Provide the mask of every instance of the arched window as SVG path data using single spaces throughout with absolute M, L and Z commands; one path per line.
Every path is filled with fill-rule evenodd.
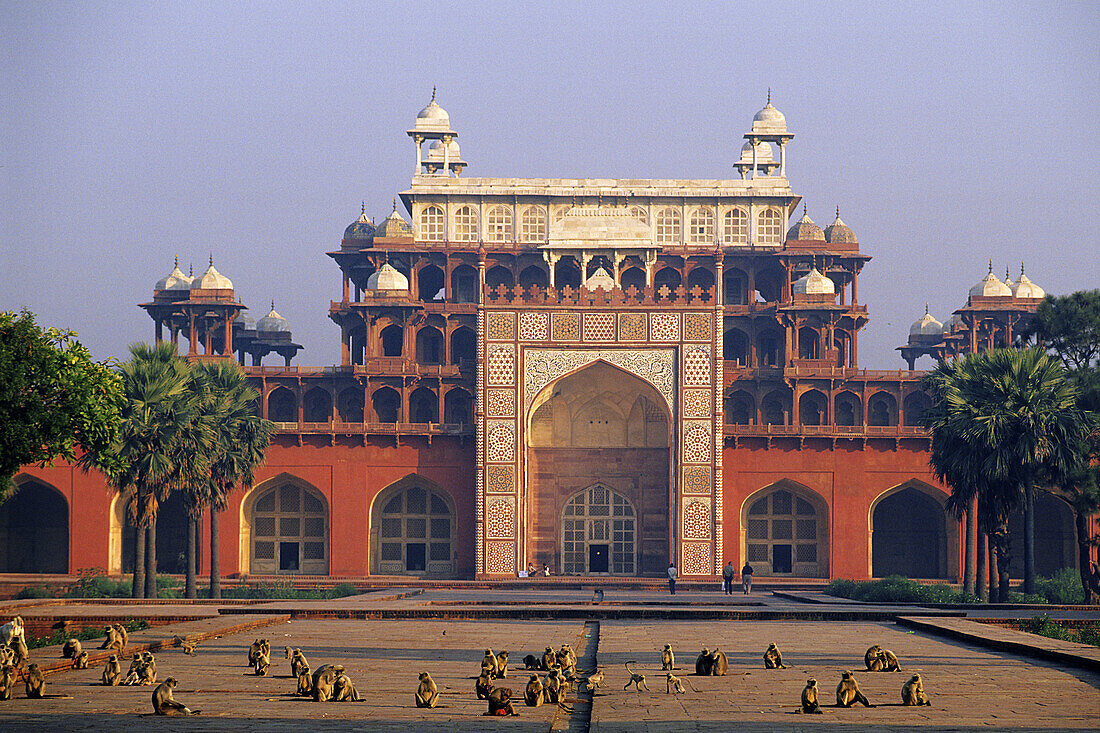
M 545 209 L 539 206 L 530 206 L 525 209 L 521 217 L 520 227 L 520 241 L 525 242 L 543 242 L 546 238 L 546 218 Z
M 862 424 L 862 409 L 860 399 L 852 392 L 845 391 L 836 396 L 835 400 L 834 415 L 834 424 L 841 426 L 845 426 L 850 427 Z
M 706 244 L 714 242 L 714 214 L 712 208 L 705 206 L 697 208 L 693 211 L 689 221 L 689 242 L 696 244 Z
M 372 406 L 378 423 L 397 423 L 399 420 L 399 412 L 400 398 L 398 393 L 395 389 L 388 387 L 383 387 L 376 390 L 372 395 Z
M 463 423 L 468 425 L 472 423 L 473 403 L 470 393 L 460 388 L 455 388 L 447 392 L 444 396 L 444 423 L 457 424 Z
M 679 211 L 671 207 L 666 207 L 657 212 L 656 219 L 656 244 L 679 244 L 681 240 L 681 224 Z
M 477 303 L 477 286 L 478 278 L 476 270 L 468 265 L 460 265 L 453 270 L 451 276 L 451 298 L 454 303 Z
M 451 364 L 460 364 L 464 361 L 473 362 L 476 358 L 476 333 L 469 327 L 463 326 L 454 330 L 451 335 Z
M 804 359 L 819 359 L 819 340 L 818 333 L 813 327 L 804 327 L 798 330 L 799 350 L 799 358 Z
M 749 340 L 747 335 L 739 329 L 731 328 L 723 334 L 723 359 L 728 362 L 730 366 L 745 367 L 749 366 Z
M 635 287 L 639 292 L 645 288 L 646 282 L 646 275 L 644 270 L 639 267 L 630 267 L 620 273 L 620 286 L 624 291 L 631 286 Z
M 454 235 L 453 240 L 463 242 L 473 242 L 478 241 L 479 236 L 478 225 L 478 215 L 474 208 L 470 206 L 461 206 L 455 211 L 454 218 Z
M 298 422 L 297 401 L 293 392 L 285 387 L 278 387 L 268 395 L 268 419 L 277 422 Z
M 907 395 L 903 401 L 904 423 L 907 426 L 922 426 L 925 412 L 933 406 L 931 400 L 925 392 L 916 391 Z
M 416 358 L 419 363 L 435 365 L 443 363 L 444 351 L 444 343 L 442 333 L 436 328 L 432 326 L 425 326 L 418 331 L 416 337 Z
M 802 395 L 799 400 L 799 420 L 802 425 L 818 426 L 826 423 L 827 413 L 827 401 L 825 397 L 820 391 L 813 390 Z
M 634 509 L 626 498 L 602 484 L 597 484 L 575 495 L 564 508 L 562 554 L 563 574 L 574 575 L 608 574 L 615 575 L 634 575 L 636 560 L 636 533 Z
M 421 575 L 428 574 L 452 574 L 454 570 L 454 554 L 452 544 L 455 519 L 449 503 L 441 493 L 413 481 L 407 487 L 397 491 L 383 492 L 375 502 L 372 518 L 372 533 L 377 530 L 377 542 L 371 543 L 378 548 L 375 558 L 376 571 L 383 574 Z
M 746 244 L 748 239 L 748 218 L 747 213 L 742 209 L 736 208 L 728 211 L 724 214 L 723 219 L 722 239 L 724 244 L 733 245 L 739 245 Z
M 263 491 L 252 504 L 251 523 L 252 555 L 250 564 L 252 573 L 295 573 L 324 575 L 328 573 L 328 543 L 326 503 L 318 492 L 290 482 Z
M 492 242 L 510 242 L 513 238 L 513 221 L 511 207 L 501 206 L 495 206 L 487 212 L 486 233 L 486 240 Z
M 497 288 L 501 289 L 512 286 L 514 281 L 512 271 L 506 267 L 499 264 L 488 269 L 486 273 L 486 284 L 489 289 Z
M 438 423 L 438 399 L 436 394 L 430 389 L 426 387 L 419 387 L 410 394 L 409 401 L 409 423 Z
M 530 265 L 522 270 L 519 274 L 519 282 L 520 286 L 526 289 L 534 288 L 544 288 L 548 286 L 548 278 L 547 271 L 542 267 L 538 265 Z
M 749 304 L 748 282 L 747 276 L 743 271 L 731 268 L 725 270 L 723 277 L 724 283 L 724 304 L 729 305 L 745 305 Z
M 575 290 L 580 287 L 581 281 L 581 273 L 579 263 L 571 256 L 562 256 L 554 266 L 555 278 L 555 284 L 557 288 L 571 287 Z
M 928 494 L 910 486 L 887 496 L 876 503 L 872 515 L 872 577 L 902 575 L 908 578 L 940 578 L 948 576 L 946 544 L 946 515 L 941 504 Z
M 332 402 L 331 395 L 325 390 L 319 387 L 315 387 L 308 390 L 303 397 L 303 422 L 326 423 L 332 420 Z
M 737 391 L 725 399 L 725 423 L 733 425 L 748 425 L 754 422 L 755 407 L 752 396 L 743 391 Z
M 382 330 L 380 336 L 382 348 L 383 356 L 388 357 L 398 357 L 402 356 L 404 335 L 402 327 L 395 324 L 391 324 Z
M 364 407 L 364 391 L 358 387 L 347 387 L 337 395 L 337 411 L 341 422 L 348 423 L 363 423 Z
M 778 210 L 770 207 L 759 212 L 757 220 L 757 228 L 756 239 L 758 244 L 767 245 L 776 245 L 780 244 L 782 235 L 782 218 Z
M 648 223 L 648 216 L 645 209 L 639 206 L 630 206 L 629 211 L 630 215 L 643 223 Z
M 889 392 L 878 392 L 871 397 L 868 402 L 868 424 L 872 426 L 892 426 L 897 425 L 897 401 Z
M 762 420 L 764 424 L 771 425 L 782 425 L 787 424 L 787 415 L 790 411 L 791 403 L 790 395 L 777 391 L 769 394 L 762 400 L 761 405 Z
M 659 291 L 662 287 L 666 287 L 669 292 L 665 297 L 669 300 L 675 300 L 677 296 L 673 292 L 681 283 L 681 276 L 678 270 L 672 267 L 665 267 L 656 272 L 654 279 L 654 288 Z
M 53 487 L 35 480 L 20 481 L 16 479 L 19 489 L 0 505 L 0 573 L 69 573 L 69 508 L 65 497 Z M 83 558 L 77 561 L 86 564 Z
M 418 294 L 420 302 L 431 302 L 445 299 L 443 270 L 436 265 L 427 265 L 419 269 L 417 276 L 417 286 Z
M 690 291 L 696 286 L 700 288 L 704 293 L 701 297 L 704 302 L 710 302 L 715 283 L 715 275 L 708 267 L 696 266 L 688 273 L 687 278 L 686 287 Z
M 784 360 L 783 343 L 781 336 L 776 331 L 767 331 L 758 335 L 758 358 L 760 366 L 777 368 L 781 366 Z
M 819 577 L 827 574 L 826 557 L 824 538 L 827 530 L 824 516 L 819 517 L 817 509 L 811 501 L 787 489 L 778 488 L 757 499 L 751 500 L 745 518 L 746 555 L 756 574 Z
M 444 213 L 441 207 L 434 205 L 429 205 L 422 210 L 420 215 L 419 230 L 419 238 L 424 241 L 443 241 L 445 237 L 444 226 Z

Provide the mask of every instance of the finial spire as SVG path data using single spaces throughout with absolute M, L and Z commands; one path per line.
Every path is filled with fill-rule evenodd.
M 1021 276 L 1025 275 L 1024 274 L 1024 264 L 1022 260 L 1021 261 L 1020 266 Z
M 770 102 L 771 97 L 771 93 L 770 86 L 768 87 L 767 96 L 767 104 L 770 105 L 771 101 Z
M 805 216 L 807 216 L 807 205 L 804 201 L 803 208 L 804 217 Z
M 193 277 L 193 264 L 192 262 L 189 266 L 189 276 Z
M 836 208 L 836 218 L 839 219 L 839 206 L 837 203 Z
M 396 198 L 394 198 L 393 201 L 393 211 L 395 214 L 396 210 Z
M 213 264 L 212 251 L 209 256 L 209 265 L 212 266 L 213 266 Z
M 176 255 L 175 258 L 174 263 L 174 267 L 178 269 L 178 255 Z
M 925 307 L 925 315 L 929 315 L 929 304 L 930 303 L 926 302 Z
M 436 97 L 436 85 L 433 85 L 433 89 L 432 93 L 431 102 L 434 102 Z
M 989 265 L 988 274 L 992 274 L 992 259 L 989 260 Z
M 273 311 L 275 310 L 274 299 L 275 298 L 272 298 L 271 303 L 271 310 Z
M 1006 265 L 1006 276 L 1005 278 L 1006 282 L 1010 280 L 1010 274 L 1009 267 L 1010 266 Z
M 362 200 L 361 205 L 361 215 L 365 215 L 365 200 Z

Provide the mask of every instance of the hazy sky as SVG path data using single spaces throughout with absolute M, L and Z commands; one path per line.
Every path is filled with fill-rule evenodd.
M 1100 186 L 1098 102 L 1100 47 L 1100 4 L 1082 3 L 853 2 L 833 3 L 571 3 L 308 3 L 286 3 L 96 3 L 0 2 L 0 310 L 27 306 L 46 324 L 74 328 L 97 357 L 122 356 L 131 341 L 153 338 L 153 322 L 138 308 L 177 256 L 201 273 L 210 254 L 258 319 L 272 297 L 305 348 L 295 363 L 315 366 L 339 362 L 339 329 L 327 319 L 328 301 L 341 295 L 339 270 L 329 257 L 364 200 L 375 221 L 389 213 L 393 194 L 409 186 L 414 154 L 405 132 L 436 86 L 460 139 L 468 176 L 684 178 L 734 178 L 732 163 L 768 88 L 796 136 L 788 152 L 788 178 L 823 227 L 837 204 L 871 260 L 858 289 L 872 317 L 860 341 L 862 367 L 902 368 L 895 350 L 927 302 L 940 321 L 961 304 L 992 258 L 998 277 L 1024 260 L 1031 279 L 1054 294 L 1098 287 L 1096 207 Z

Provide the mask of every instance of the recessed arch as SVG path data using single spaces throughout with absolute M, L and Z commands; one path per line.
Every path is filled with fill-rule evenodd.
M 746 498 L 741 508 L 741 555 L 751 564 L 757 576 L 802 577 L 829 577 L 830 540 L 828 504 L 824 497 L 808 487 L 790 479 L 783 479 L 758 490 Z
M 277 422 L 298 422 L 297 398 L 293 391 L 286 387 L 280 386 L 272 390 L 268 396 L 268 419 Z
M 898 422 L 897 400 L 892 393 L 882 390 L 875 393 L 867 400 L 868 416 L 867 423 L 871 426 L 895 426 Z
M 1078 557 L 1074 519 L 1069 504 L 1061 498 L 1047 491 L 1036 489 L 1034 499 L 1035 527 L 1035 564 L 1037 576 L 1051 576 L 1062 568 L 1078 568 Z M 1023 578 L 1024 523 L 1022 509 L 1010 516 L 1008 529 L 1011 556 L 1009 566 L 1010 577 Z
M 452 576 L 455 572 L 457 546 L 455 542 L 457 513 L 454 500 L 448 491 L 436 483 L 418 474 L 412 473 L 389 485 L 378 493 L 371 505 L 369 539 L 370 549 L 370 566 L 372 574 L 428 576 Z
M 327 575 L 329 571 L 329 502 L 317 487 L 290 473 L 285 472 L 257 484 L 242 497 L 239 518 L 239 566 L 242 573 L 261 574 L 296 574 Z
M 314 423 L 326 423 L 332 421 L 332 411 L 333 401 L 330 393 L 322 387 L 311 387 L 303 397 L 303 422 Z
M 957 543 L 954 521 L 950 522 L 944 507 L 948 494 L 922 481 L 912 479 L 890 488 L 878 495 L 871 503 L 868 509 L 869 549 L 869 572 L 872 578 L 898 574 L 911 578 L 954 578 L 954 552 L 949 548 Z
M 0 505 L 0 573 L 69 573 L 69 503 L 63 493 L 51 484 L 28 474 L 17 474 L 12 481 L 15 487 L 14 493 Z

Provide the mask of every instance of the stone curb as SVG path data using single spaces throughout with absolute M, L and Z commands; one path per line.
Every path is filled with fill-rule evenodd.
M 864 601 L 828 596 L 823 598 L 795 592 L 773 590 L 772 594 L 778 597 L 799 602 L 825 605 L 838 604 L 855 604 L 867 606 L 909 606 L 950 610 L 1008 610 L 1031 611 L 1085 611 L 1100 612 L 1100 606 L 1081 604 L 1024 604 L 1002 603 L 915 603 L 880 601 Z
M 1054 640 L 1014 630 L 964 619 L 945 619 L 938 623 L 936 618 L 916 618 L 912 616 L 900 616 L 895 620 L 898 625 L 1002 651 L 1050 660 L 1093 671 L 1100 671 L 1100 649 L 1086 645 Z M 995 629 L 997 633 L 990 635 L 989 631 Z M 1047 645 L 1044 641 L 1053 642 Z

